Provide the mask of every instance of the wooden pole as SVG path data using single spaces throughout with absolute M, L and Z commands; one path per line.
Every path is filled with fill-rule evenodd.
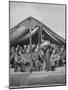
M 30 39 L 30 53 L 32 53 L 32 41 L 31 32 L 31 28 L 29 29 Z
M 41 49 L 42 47 L 42 25 L 40 29 L 41 29 Z
M 31 61 L 30 59 L 31 65 L 30 63 L 31 67 L 31 70 L 33 68 L 33 64 L 32 57 L 32 40 L 31 29 L 31 19 L 29 22 L 29 32 L 30 38 L 29 36 L 30 46 L 30 52 L 31 58 L 30 56 Z
M 42 43 L 42 27 L 43 26 L 39 27 L 38 34 L 38 45 L 40 51 L 40 46 Z

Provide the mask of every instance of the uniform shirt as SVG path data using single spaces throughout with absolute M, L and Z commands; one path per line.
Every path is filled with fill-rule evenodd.
M 41 49 L 39 52 L 39 56 L 41 57 L 45 54 L 44 53 Z
M 22 59 L 21 58 L 16 52 L 15 54 L 15 61 L 18 62 Z
M 59 54 L 52 54 L 50 59 L 52 60 L 50 61 L 56 61 L 60 59 L 60 58 Z

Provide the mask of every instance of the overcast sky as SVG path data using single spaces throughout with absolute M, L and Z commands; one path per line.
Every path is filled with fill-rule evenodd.
M 35 4 L 31 3 L 25 3 L 15 2 L 11 2 L 10 5 L 10 28 L 12 28 L 16 25 L 22 21 L 26 18 L 30 16 L 31 16 L 37 19 L 45 24 L 49 27 L 55 32 L 62 37 L 65 38 L 65 5 L 59 5 L 45 4 L 39 4 L 33 3 Z

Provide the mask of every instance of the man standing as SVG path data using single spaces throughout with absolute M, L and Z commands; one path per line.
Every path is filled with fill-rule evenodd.
M 23 64 L 22 63 L 23 61 L 21 57 L 21 52 L 19 51 L 20 52 L 15 52 L 15 73 L 17 70 L 19 66 L 20 68 L 21 72 L 22 70 L 22 66 Z
M 45 53 L 44 57 L 46 64 L 46 71 L 50 71 L 50 49 L 47 49 L 46 53 Z

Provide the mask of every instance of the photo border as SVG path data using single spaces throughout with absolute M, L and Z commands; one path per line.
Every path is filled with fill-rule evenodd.
M 8 1 L 9 5 L 9 31 L 10 31 L 10 4 L 11 2 L 22 3 L 26 3 L 39 4 L 44 4 L 48 5 L 46 4 L 51 5 L 62 5 L 60 6 L 64 5 L 65 7 L 65 39 L 66 53 L 66 60 L 65 73 L 65 84 L 57 84 L 43 85 L 39 85 L 35 86 L 37 85 L 29 86 L 10 86 L 10 37 L 9 38 L 9 89 L 19 89 L 30 88 L 34 88 L 47 87 L 51 87 L 62 86 L 66 86 L 67 83 L 66 79 L 67 81 L 67 4 L 53 3 L 49 3 L 39 2 L 35 2 L 21 1 Z M 10 36 L 10 32 L 9 32 L 9 36 Z

